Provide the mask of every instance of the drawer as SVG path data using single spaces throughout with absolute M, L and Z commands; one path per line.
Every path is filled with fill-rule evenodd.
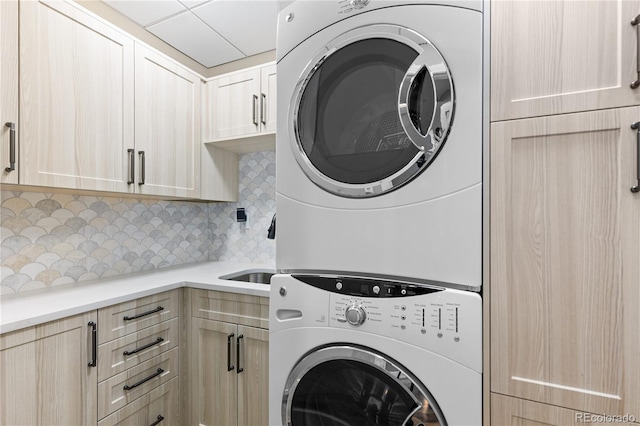
M 152 390 L 152 391 L 98 422 L 98 426 L 137 426 L 156 425 L 160 426 L 179 425 L 179 400 L 178 396 L 179 390 L 179 378 L 174 378 L 168 382 Z
M 98 382 L 102 381 L 150 359 L 179 345 L 179 335 L 180 323 L 179 318 L 175 318 L 122 337 L 100 345 L 98 349 Z
M 181 301 L 181 289 L 177 289 L 172 291 L 141 298 L 104 308 L 98 311 L 98 339 L 99 343 L 104 343 L 162 322 L 180 315 Z
M 179 365 L 179 347 L 166 352 L 106 380 L 98 383 L 98 420 L 121 408 L 177 376 Z
M 202 290 L 194 290 L 192 293 L 192 315 L 196 317 L 268 329 L 269 307 L 269 302 L 268 298 L 264 297 L 233 293 Z

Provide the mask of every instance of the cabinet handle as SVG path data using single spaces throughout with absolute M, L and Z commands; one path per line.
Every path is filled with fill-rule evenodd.
M 138 151 L 138 153 L 140 157 L 141 171 L 141 175 L 140 180 L 138 184 L 140 185 L 144 185 L 145 183 L 145 177 L 146 173 L 145 168 L 145 152 L 143 151 Z
M 131 351 L 124 351 L 123 354 L 125 356 L 131 355 L 142 351 L 151 347 L 159 344 L 163 342 L 164 340 L 163 338 L 159 337 L 158 336 L 157 340 L 141 347 L 135 349 Z
M 237 374 L 239 374 L 245 370 L 240 366 L 240 361 L 241 343 L 241 339 L 243 339 L 243 334 L 240 334 L 237 339 L 236 356 L 236 362 L 238 367 L 237 370 Z
M 231 340 L 235 335 L 236 334 L 232 333 L 227 336 L 227 371 L 231 371 L 235 368 L 231 363 Z
M 266 105 L 266 94 L 262 93 L 261 94 L 261 120 L 262 124 L 266 125 L 267 124 Z
M 9 127 L 10 136 L 9 147 L 9 159 L 10 165 L 4 169 L 7 172 L 11 172 L 15 170 L 16 156 L 16 143 L 15 136 L 16 132 L 15 127 L 15 122 L 6 122 L 4 126 Z
M 133 320 L 162 311 L 165 309 L 161 306 L 158 306 L 158 307 L 150 311 L 145 312 L 134 316 L 128 317 L 130 316 L 124 316 L 123 319 L 125 321 Z
M 637 176 L 636 174 L 637 181 L 636 185 L 631 187 L 630 190 L 632 193 L 636 193 L 640 192 L 640 122 L 636 122 L 631 125 L 631 129 L 636 130 L 637 132 L 636 137 L 637 137 L 636 141 L 637 145 L 637 154 L 636 152 L 637 158 L 636 157 Z
M 164 417 L 162 415 L 158 415 L 156 420 L 152 423 L 151 422 L 150 426 L 156 426 L 164 420 Z
M 135 150 L 133 149 L 127 149 L 128 154 L 129 158 L 129 178 L 127 182 L 128 186 L 134 183 L 135 173 L 135 160 L 134 156 L 135 154 Z
M 258 96 L 254 94 L 253 96 L 252 94 L 253 104 L 253 121 L 254 125 L 258 126 L 259 124 L 257 117 L 258 113 L 257 111 L 258 107 Z
M 636 55 L 636 63 L 637 79 L 630 84 L 630 87 L 633 89 L 640 87 L 640 24 L 640 15 L 638 15 L 631 21 L 631 25 L 636 27 L 637 44 Z
M 135 388 L 145 383 L 150 380 L 157 377 L 162 374 L 165 371 L 159 367 L 156 372 L 144 379 L 132 385 L 126 385 L 122 388 L 125 390 L 130 390 Z
M 92 357 L 91 362 L 87 363 L 89 367 L 96 367 L 97 365 L 97 325 L 95 322 L 91 321 L 87 325 L 92 328 L 91 332 L 92 350 Z

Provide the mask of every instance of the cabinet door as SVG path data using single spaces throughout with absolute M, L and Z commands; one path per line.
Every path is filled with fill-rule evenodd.
M 275 132 L 276 128 L 276 64 L 261 68 L 261 113 L 260 117 L 261 121 L 261 131 L 266 132 Z
M 69 3 L 58 1 L 20 1 L 20 166 L 20 184 L 125 192 L 133 192 L 133 185 L 127 185 L 128 172 L 127 149 L 133 147 L 133 74 L 134 68 L 133 41 L 122 33 L 96 19 Z
M 10 184 L 18 184 L 17 143 L 18 109 L 18 1 L 14 0 L 0 1 L 0 49 L 1 53 L 0 58 L 0 164 L 1 169 L 0 182 Z M 14 132 L 10 131 L 13 124 Z M 12 150 L 14 156 L 10 156 Z M 14 164 L 10 163 L 13 158 Z
M 247 71 L 235 73 L 215 79 L 207 83 L 210 97 L 209 105 L 211 109 L 209 115 L 212 131 L 212 140 L 219 140 L 252 135 L 258 133 L 260 129 L 260 69 L 256 68 Z
M 140 193 L 168 196 L 199 197 L 200 174 L 200 134 L 201 82 L 198 76 L 168 59 L 136 43 L 135 91 L 136 95 L 135 110 L 136 120 L 135 127 L 137 167 L 136 174 L 137 187 Z
M 207 425 L 232 426 L 237 424 L 237 411 L 238 407 L 235 341 L 237 334 L 237 326 L 233 324 L 197 318 L 192 318 L 191 362 L 192 370 L 191 384 L 192 390 L 191 394 L 193 398 L 192 423 L 200 425 Z
M 636 69 L 637 53 L 637 28 L 629 24 L 640 12 L 640 0 L 558 1 L 522 1 L 513 0 L 491 2 L 491 53 L 492 121 L 583 111 L 634 105 L 640 105 L 640 87 L 632 89 L 629 84 L 638 79 Z
M 95 322 L 97 317 L 94 311 L 90 313 L 60 320 L 16 332 L 4 334 L 0 338 L 0 386 L 1 392 L 0 425 L 91 425 L 97 423 L 97 368 L 88 366 L 92 356 L 89 321 Z
M 269 367 L 268 330 L 244 326 L 238 326 L 238 337 L 241 342 L 238 346 L 240 351 L 239 366 L 242 370 L 238 375 L 238 426 L 244 426 L 265 425 L 269 424 L 268 417 L 269 384 L 268 373 Z
M 640 416 L 639 309 L 640 295 L 640 194 L 630 192 L 630 187 L 636 184 L 636 133 L 629 125 L 640 119 L 640 107 L 625 108 L 492 124 L 491 184 L 491 391 L 583 411 Z

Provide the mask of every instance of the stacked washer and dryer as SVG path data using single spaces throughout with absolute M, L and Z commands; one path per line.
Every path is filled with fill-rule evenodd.
M 299 426 L 432 425 L 478 425 L 482 424 L 482 271 L 483 135 L 486 131 L 483 89 L 486 79 L 484 5 L 482 1 L 347 0 L 296 1 L 279 14 L 277 50 L 277 204 L 278 218 L 276 264 L 279 274 L 272 278 L 270 305 L 270 424 Z

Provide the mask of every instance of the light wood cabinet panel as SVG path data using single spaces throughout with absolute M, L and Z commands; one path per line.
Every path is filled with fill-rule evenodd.
M 240 367 L 244 370 L 238 374 L 238 426 L 245 426 L 268 425 L 268 418 L 269 382 L 268 375 L 269 365 L 268 330 L 244 326 L 238 326 L 238 335 L 242 337 L 240 348 Z
M 233 324 L 196 318 L 192 318 L 192 344 L 190 353 L 192 369 L 191 383 L 192 409 L 192 424 L 207 425 L 233 426 L 237 424 L 237 411 L 238 407 L 237 392 L 238 381 L 237 377 L 235 353 L 235 338 L 237 334 L 237 326 Z
M 96 320 L 96 312 L 92 312 L 10 333 L 0 336 L 0 387 L 1 391 L 0 425 L 59 425 L 64 426 L 97 424 L 97 369 L 88 365 L 91 360 L 91 338 L 88 323 Z
M 133 147 L 134 67 L 133 40 L 125 35 L 68 2 L 56 1 L 23 1 L 20 5 L 20 184 L 122 192 L 134 192 L 134 186 L 127 184 L 128 172 L 127 149 Z
M 202 85 L 200 77 L 163 56 L 136 43 L 135 52 L 135 147 L 138 166 L 136 177 L 138 192 L 147 194 L 198 198 L 200 194 L 201 94 Z
M 640 197 L 629 190 L 636 182 L 636 133 L 629 125 L 640 119 L 640 108 L 634 107 L 492 124 L 491 181 L 491 391 L 583 411 L 640 417 L 640 346 L 638 337 L 640 292 Z
M 261 68 L 261 120 L 261 131 L 266 132 L 275 132 L 276 130 L 276 78 L 276 64 Z
M 157 421 L 159 426 L 166 426 L 170 425 L 179 426 L 180 422 L 178 403 L 179 399 L 179 379 L 175 378 L 153 390 L 146 395 L 138 399 L 98 422 L 98 426 L 133 426 L 150 425 Z
M 492 393 L 491 399 L 492 424 L 499 426 L 561 426 L 585 423 L 591 423 L 610 424 L 614 423 L 623 424 L 639 424 L 637 423 L 632 423 L 633 417 L 628 416 L 626 417 L 622 416 L 618 418 L 607 418 L 600 414 L 574 411 L 551 405 L 543 404 Z
M 18 88 L 19 84 L 18 77 L 18 0 L 6 0 L 0 2 L 0 53 L 0 101 L 0 166 L 1 170 L 0 183 L 17 184 L 19 171 L 17 159 L 18 141 L 17 136 L 18 124 Z M 7 170 L 10 166 L 10 143 L 11 134 L 10 127 L 5 123 L 12 123 L 16 132 L 14 136 L 15 144 L 13 148 L 16 162 L 13 166 L 13 170 Z
M 268 329 L 269 313 L 269 298 L 236 293 L 201 290 L 192 290 L 192 315 L 197 317 Z
M 560 1 L 511 1 L 491 2 L 491 88 L 492 103 L 491 120 L 495 121 L 635 105 L 640 105 L 640 88 L 630 89 L 630 83 L 636 80 L 637 28 L 629 24 L 640 12 L 640 0 Z

